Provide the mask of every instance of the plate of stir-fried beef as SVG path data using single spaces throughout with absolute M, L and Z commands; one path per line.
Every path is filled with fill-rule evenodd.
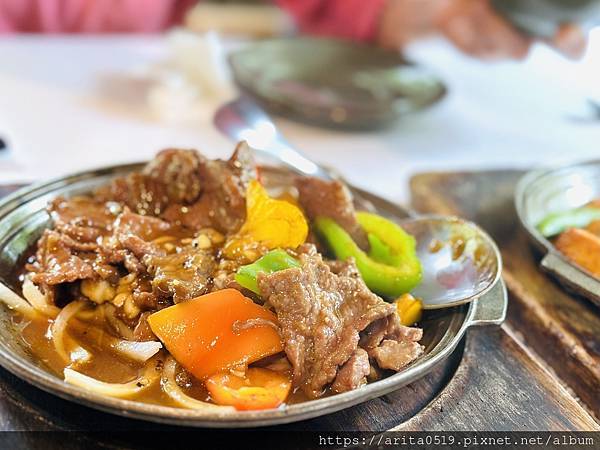
M 423 313 L 420 300 L 409 293 L 420 281 L 422 268 L 415 252 L 416 240 L 396 223 L 407 213 L 386 202 L 367 202 L 369 194 L 351 189 L 341 182 L 297 176 L 280 169 L 257 167 L 246 144 L 241 142 L 228 160 L 211 160 L 194 150 L 166 149 L 146 164 L 123 166 L 79 174 L 24 190 L 0 205 L 2 255 L 0 270 L 4 282 L 0 294 L 12 326 L 1 332 L 0 363 L 42 388 L 92 406 L 154 420 L 203 425 L 260 425 L 297 420 L 331 412 L 391 391 L 423 375 L 452 351 L 477 311 L 471 304 L 430 315 Z

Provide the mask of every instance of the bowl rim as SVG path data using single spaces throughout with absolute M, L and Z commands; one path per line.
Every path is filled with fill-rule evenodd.
M 515 207 L 519 221 L 526 230 L 538 248 L 558 253 L 553 244 L 538 231 L 536 225 L 526 219 L 525 206 L 530 190 L 541 179 L 545 177 L 559 174 L 561 172 L 571 172 L 591 166 L 596 166 L 600 167 L 600 159 L 582 161 L 570 164 L 551 167 L 533 169 L 525 173 L 518 181 L 515 189 L 514 200 Z M 580 270 L 577 265 L 572 265 Z
M 477 299 L 468 304 L 457 307 L 464 313 L 456 312 L 439 342 L 426 354 L 402 371 L 356 390 L 295 404 L 272 410 L 223 412 L 194 410 L 153 404 L 104 396 L 65 382 L 55 375 L 15 354 L 4 342 L 0 342 L 0 366 L 38 388 L 67 400 L 117 415 L 168 424 L 201 427 L 252 427 L 274 425 L 298 421 L 331 413 L 386 394 L 414 381 L 428 373 L 450 355 L 457 346 L 470 326 L 482 323 L 477 317 Z M 77 182 L 102 176 L 114 176 L 132 171 L 146 163 L 138 162 L 87 170 L 37 183 L 24 187 L 0 200 L 0 226 L 9 213 L 41 195 L 50 194 L 60 187 L 66 187 Z M 407 216 L 411 216 L 411 211 L 382 198 L 388 207 L 393 207 Z M 452 337 L 451 326 L 453 321 L 461 321 Z M 358 193 L 365 193 L 373 197 L 368 191 L 353 189 Z

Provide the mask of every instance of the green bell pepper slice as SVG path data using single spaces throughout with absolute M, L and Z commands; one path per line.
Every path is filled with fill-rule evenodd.
M 318 217 L 314 222 L 315 230 L 339 260 L 348 260 L 351 256 L 355 259 L 357 267 L 367 287 L 374 292 L 387 297 L 396 297 L 408 292 L 418 285 L 422 277 L 422 268 L 416 253 L 416 240 L 396 224 L 375 214 L 360 212 L 357 216 L 357 220 L 366 233 L 371 247 L 368 254 L 358 247 L 349 234 L 332 219 L 325 217 Z
M 538 231 L 545 237 L 551 237 L 559 234 L 569 228 L 583 228 L 590 224 L 592 221 L 600 219 L 600 208 L 588 206 L 583 207 L 563 212 L 553 213 L 545 217 L 537 226 Z
M 267 253 L 253 263 L 239 268 L 235 276 L 235 280 L 243 287 L 248 289 L 260 296 L 260 291 L 257 282 L 257 277 L 259 273 L 266 273 L 268 274 L 282 270 L 295 267 L 300 267 L 300 263 L 286 252 L 281 249 L 276 249 Z
M 416 254 L 415 250 L 416 244 L 414 237 L 407 233 L 399 226 L 395 223 L 376 214 L 361 211 L 356 213 L 356 218 L 359 224 L 366 234 L 370 245 L 370 249 L 368 253 L 369 257 L 378 262 L 397 267 L 401 266 L 408 262 L 411 258 L 416 258 Z

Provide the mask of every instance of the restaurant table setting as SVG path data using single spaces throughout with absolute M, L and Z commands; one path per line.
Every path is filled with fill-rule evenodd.
M 9 431 L 176 430 L 180 427 L 271 427 L 272 431 L 299 430 L 313 431 L 528 430 L 600 430 L 600 321 L 598 280 L 555 250 L 554 241 L 539 234 L 539 223 L 545 216 L 597 200 L 597 163 L 580 162 L 597 159 L 600 130 L 594 107 L 600 96 L 597 81 L 600 70 L 600 33 L 594 28 L 587 54 L 578 62 L 567 61 L 538 45 L 526 61 L 485 64 L 460 55 L 436 38 L 410 46 L 403 55 L 319 39 L 281 39 L 253 42 L 179 30 L 162 37 L 14 37 L 0 41 L 3 64 L 0 70 L 0 136 L 5 147 L 0 149 L 0 248 L 0 279 L 7 296 L 19 294 L 12 272 L 47 224 L 45 205 L 52 197 L 89 192 L 119 176 L 142 170 L 142 164 L 163 148 L 196 148 L 210 158 L 226 156 L 234 142 L 247 141 L 260 161 L 261 181 L 276 187 L 299 174 L 346 182 L 358 207 L 395 221 L 416 238 L 416 251 L 423 265 L 423 283 L 412 293 L 423 300 L 424 355 L 401 371 L 352 391 L 277 409 L 236 414 L 178 409 L 94 395 L 50 375 L 27 349 L 13 343 L 19 330 L 4 311 L 0 360 L 0 430 Z M 149 443 L 131 433 L 115 436 L 93 434 L 76 438 L 107 446 L 132 447 Z M 476 242 L 475 262 L 431 248 L 434 242 Z M 329 59 L 342 61 L 339 73 L 325 74 L 322 69 Z M 464 279 L 460 289 L 450 290 L 443 280 L 449 274 Z M 293 56 L 305 52 L 305 65 L 297 65 Z M 544 189 L 558 184 L 550 196 Z

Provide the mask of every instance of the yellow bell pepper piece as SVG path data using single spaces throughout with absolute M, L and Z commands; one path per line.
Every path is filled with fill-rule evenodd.
M 284 200 L 279 200 L 269 197 L 263 186 L 258 181 L 254 180 L 249 183 L 246 194 L 246 220 L 239 231 L 229 239 L 224 247 L 223 252 L 226 257 L 247 262 L 253 262 L 266 251 L 278 248 L 295 248 L 305 242 L 308 234 L 308 224 L 301 209 L 288 201 Z
M 417 299 L 410 294 L 407 293 L 400 296 L 395 302 L 400 321 L 403 325 L 408 326 L 412 325 L 421 320 L 422 314 L 422 303 L 420 299 Z

